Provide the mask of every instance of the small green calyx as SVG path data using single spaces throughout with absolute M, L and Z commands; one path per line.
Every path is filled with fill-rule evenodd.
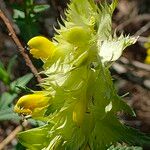
M 76 26 L 74 27 L 70 28 L 72 29 L 67 29 L 63 34 L 63 35 L 66 40 L 67 41 L 72 44 L 79 47 L 83 46 L 84 44 L 88 44 L 91 38 L 90 30 L 85 28 L 81 26 Z
M 144 62 L 147 64 L 150 64 L 150 39 L 149 37 L 148 42 L 145 43 L 144 46 L 146 49 L 146 54 L 147 54 Z

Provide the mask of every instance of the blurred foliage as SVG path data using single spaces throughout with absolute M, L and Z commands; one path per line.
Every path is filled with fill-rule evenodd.
M 13 150 L 26 150 L 25 146 L 24 148 L 20 143 L 17 143 L 17 144 Z
M 39 13 L 40 13 L 48 9 L 49 7 L 49 5 L 45 4 L 36 4 L 35 5 L 34 0 L 26 0 L 21 3 L 14 3 L 12 4 L 8 3 L 13 9 L 13 18 L 16 23 L 18 26 L 21 32 L 20 36 L 21 36 L 22 40 L 23 38 L 24 42 L 26 42 L 31 38 L 34 36 L 39 35 L 40 28 L 39 23 L 38 21 L 40 17 Z
M 9 63 L 6 68 L 2 62 L 1 60 L 0 63 L 0 81 L 3 83 L 7 90 L 0 95 L 0 121 L 7 120 L 19 121 L 20 117 L 16 114 L 13 111 L 13 103 L 14 101 L 18 96 L 21 92 L 27 93 L 31 93 L 30 89 L 26 87 L 26 84 L 30 81 L 33 76 L 34 75 L 30 73 L 18 78 L 14 80 L 13 81 L 13 76 L 14 76 L 12 71 L 14 67 L 14 66 L 17 62 L 16 61 L 17 56 L 15 56 L 10 59 Z M 36 5 L 35 0 L 27 0 L 23 1 L 17 1 L 14 3 L 9 2 L 11 1 L 6 1 L 6 5 L 13 9 L 13 18 L 20 30 L 20 36 L 23 40 L 25 43 L 32 37 L 39 34 L 40 29 L 39 23 L 38 21 L 40 17 L 40 13 L 48 9 L 50 5 L 44 4 L 37 4 Z M 30 123 L 36 126 L 40 124 L 31 119 Z
M 13 103 L 14 101 L 22 91 L 21 89 L 23 89 L 20 87 L 25 87 L 26 84 L 32 79 L 33 75 L 33 74 L 30 73 L 18 78 L 13 81 L 12 76 L 13 75 L 12 70 L 16 61 L 16 56 L 15 56 L 11 58 L 7 67 L 6 69 L 1 61 L 0 62 L 0 81 L 7 87 L 7 91 L 3 92 L 0 96 L 0 121 L 7 120 L 19 121 L 20 119 L 20 117 L 16 114 L 13 111 Z

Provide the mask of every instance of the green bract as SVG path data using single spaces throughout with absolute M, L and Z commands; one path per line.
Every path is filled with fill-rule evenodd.
M 89 30 L 87 29 L 89 28 L 85 29 L 84 27 L 78 26 L 76 26 L 72 28 L 67 30 L 63 33 L 63 36 L 66 41 L 74 45 L 75 46 L 82 47 L 86 44 L 89 44 L 89 42 L 91 38 L 91 33 L 93 33 Z
M 30 150 L 105 150 L 111 146 L 120 143 L 125 143 L 135 145 L 150 145 L 150 138 L 141 133 L 122 124 L 118 119 L 116 115 L 118 111 L 123 111 L 132 115 L 134 115 L 134 113 L 130 107 L 118 96 L 113 84 L 111 76 L 108 69 L 110 62 L 118 59 L 125 48 L 137 41 L 129 36 L 125 37 L 122 35 L 119 37 L 112 33 L 111 28 L 111 22 L 112 14 L 118 1 L 114 0 L 110 5 L 105 3 L 96 5 L 93 0 L 72 0 L 68 8 L 66 15 L 66 20 L 64 20 L 64 26 L 60 24 L 60 28 L 54 38 L 55 44 L 55 52 L 53 56 L 44 63 L 44 72 L 47 77 L 46 77 L 41 85 L 43 92 L 47 93 L 46 96 L 51 98 L 51 102 L 46 109 L 33 118 L 45 121 L 46 125 L 44 126 L 19 133 L 19 141 Z

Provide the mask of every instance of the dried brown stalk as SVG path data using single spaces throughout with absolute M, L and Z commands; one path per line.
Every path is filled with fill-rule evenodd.
M 26 54 L 25 49 L 22 45 L 17 36 L 15 32 L 11 23 L 8 18 L 3 12 L 4 11 L 0 10 L 0 18 L 2 19 L 6 26 L 9 32 L 9 34 L 15 43 L 18 47 L 19 52 L 20 52 L 23 57 L 25 61 L 27 66 L 31 69 L 32 73 L 34 74 L 38 81 L 39 83 L 41 80 L 41 79 L 40 75 L 39 75 L 37 70 L 32 63 L 28 55 Z
M 19 132 L 22 130 L 22 126 L 18 126 L 9 134 L 11 135 L 7 136 L 7 138 L 3 140 L 0 144 L 0 150 L 4 149 L 4 147 L 14 139 L 18 133 Z
M 133 23 L 135 23 L 145 21 L 149 21 L 150 19 L 150 15 L 148 14 L 141 14 L 143 15 L 139 15 L 133 18 L 130 18 L 126 21 L 117 26 L 117 31 L 120 31 L 130 24 Z

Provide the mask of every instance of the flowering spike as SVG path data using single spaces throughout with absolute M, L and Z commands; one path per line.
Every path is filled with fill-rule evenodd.
M 123 143 L 138 145 L 150 145 L 150 137 L 145 136 L 145 135 L 123 125 L 118 119 L 116 115 L 118 111 L 123 111 L 132 115 L 134 115 L 133 110 L 118 96 L 113 84 L 111 76 L 107 66 L 109 62 L 117 60 L 120 56 L 123 50 L 128 46 L 134 43 L 136 40 L 128 36 L 124 37 L 122 34 L 119 38 L 114 34 L 112 34 L 111 23 L 112 14 L 117 4 L 117 0 L 114 0 L 110 5 L 106 3 L 102 4 L 95 4 L 93 0 L 72 0 L 66 13 L 66 21 L 64 21 L 64 26 L 61 26 L 54 38 L 55 44 L 55 51 L 51 56 L 51 45 L 48 49 L 43 47 L 44 56 L 43 58 L 43 53 L 39 53 L 38 57 L 42 59 L 44 58 L 44 71 L 46 77 L 41 84 L 40 84 L 44 92 L 48 93 L 47 98 L 50 94 L 51 101 L 42 98 L 42 102 L 46 103 L 45 107 L 41 110 L 42 114 L 38 119 L 47 121 L 45 126 L 33 129 L 20 133 L 19 136 L 20 142 L 29 149 L 41 150 L 85 150 L 89 149 L 94 150 L 105 150 L 112 145 L 118 143 Z M 32 43 L 36 44 L 32 47 L 38 49 L 42 45 L 47 47 L 47 41 L 45 44 L 42 38 L 37 41 Z M 32 111 L 36 108 L 42 107 L 37 105 L 41 100 L 39 97 L 36 102 L 36 107 L 30 108 L 28 104 L 26 108 Z M 18 107 L 23 102 L 18 102 L 16 106 Z M 35 102 L 32 100 L 28 103 L 32 105 L 31 101 Z

